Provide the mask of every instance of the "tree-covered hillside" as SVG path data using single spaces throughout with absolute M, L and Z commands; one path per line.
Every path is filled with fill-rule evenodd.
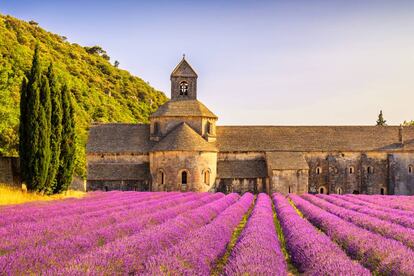
M 75 105 L 78 138 L 76 171 L 78 175 L 84 176 L 85 153 L 84 154 L 88 128 L 91 122 L 147 122 L 150 114 L 166 101 L 166 96 L 161 92 L 151 87 L 141 79 L 132 75 L 128 72 L 117 68 L 118 63 L 111 64 L 108 55 L 99 46 L 85 47 L 67 42 L 65 37 L 45 31 L 34 21 L 27 22 L 8 16 L 0 15 L 0 155 L 16 156 L 18 151 L 19 96 L 23 75 L 28 71 L 30 67 L 36 42 L 39 41 L 42 66 L 45 70 L 51 61 L 60 79 L 69 84 Z

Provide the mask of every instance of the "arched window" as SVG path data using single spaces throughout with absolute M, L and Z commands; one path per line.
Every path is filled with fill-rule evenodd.
M 347 169 L 349 170 L 349 174 L 354 174 L 355 172 L 355 171 L 354 167 L 351 166 Z
M 319 189 L 319 193 L 322 194 L 326 194 L 327 192 L 325 187 L 320 187 Z
M 374 168 L 372 166 L 368 166 L 367 169 L 367 173 L 369 174 L 373 174 L 374 172 Z
M 203 174 L 203 178 L 204 182 L 206 185 L 210 185 L 210 170 L 205 170 Z
M 212 123 L 208 121 L 206 124 L 206 133 L 210 135 L 211 135 L 213 134 Z
M 316 170 L 316 174 L 318 175 L 322 173 L 322 168 L 321 167 L 317 167 Z
M 186 81 L 182 81 L 181 83 L 180 81 L 180 95 L 184 96 L 187 95 L 188 95 L 188 88 L 189 90 L 188 83 Z
M 164 185 L 165 183 L 165 174 L 163 170 L 159 170 L 158 175 L 158 182 L 160 185 Z
M 380 194 L 383 195 L 387 194 L 386 193 L 386 190 L 383 186 L 380 190 Z
M 414 170 L 414 169 L 413 165 L 409 165 L 408 168 L 408 172 L 409 174 L 413 174 Z
M 186 171 L 182 171 L 181 174 L 181 190 L 185 190 L 184 191 L 187 189 L 188 179 L 188 172 Z
M 342 195 L 343 193 L 343 191 L 341 187 L 338 187 L 337 190 L 337 194 Z

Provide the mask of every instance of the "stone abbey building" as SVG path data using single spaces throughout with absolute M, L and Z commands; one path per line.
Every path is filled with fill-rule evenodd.
M 414 194 L 414 127 L 384 126 L 216 126 L 218 117 L 197 99 L 197 74 L 184 58 L 171 74 L 171 100 L 160 107 L 150 118 L 150 124 L 98 124 L 91 127 L 87 149 L 88 174 L 87 185 L 89 190 L 105 190 L 198 191 L 246 192 L 319 193 Z

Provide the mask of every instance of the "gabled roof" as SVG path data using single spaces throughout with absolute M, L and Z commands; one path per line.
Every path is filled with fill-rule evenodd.
M 189 126 L 185 123 L 181 123 L 169 133 L 151 149 L 152 152 L 159 151 L 197 151 L 216 152 L 217 148 L 213 145 L 204 139 L 196 132 Z
M 263 178 L 267 177 L 267 171 L 266 164 L 265 160 L 227 160 L 223 161 L 218 161 L 217 166 L 217 177 L 220 178 Z
M 393 151 L 414 150 L 414 127 L 403 127 L 404 148 L 399 141 L 399 126 L 219 126 L 216 128 L 217 138 L 216 146 L 219 150 L 224 152 L 269 151 L 297 151 L 301 152 L 330 151 Z
M 150 174 L 149 171 L 149 163 L 138 164 L 124 163 L 93 163 L 88 166 L 88 180 L 147 180 Z
M 185 59 L 184 56 L 183 59 L 181 61 L 175 68 L 171 74 L 171 77 L 193 77 L 197 78 L 198 77 L 196 72 L 195 71 L 191 66 Z
M 213 113 L 203 104 L 197 100 L 185 100 L 182 99 L 178 100 L 171 100 L 167 102 L 158 108 L 158 110 L 154 112 L 151 116 L 151 118 L 158 117 L 198 117 L 217 118 L 217 116 Z
M 304 157 L 301 153 L 297 152 L 266 152 L 266 160 L 268 168 L 278 170 L 290 170 L 309 169 L 308 163 L 306 161 Z
M 102 124 L 92 125 L 89 132 L 89 137 L 87 145 L 87 152 L 92 154 L 109 153 L 148 153 L 153 144 L 150 140 L 149 136 L 150 132 L 150 126 L 146 124 L 133 124 L 111 123 L 109 124 Z

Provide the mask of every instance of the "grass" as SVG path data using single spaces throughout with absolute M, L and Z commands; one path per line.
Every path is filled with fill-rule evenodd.
M 288 266 L 288 275 L 299 275 L 299 272 L 293 264 L 290 256 L 286 246 L 286 243 L 281 225 L 279 220 L 277 214 L 274 203 L 272 197 L 272 206 L 274 223 L 279 241 L 281 246 L 281 248 Z
M 212 276 L 216 276 L 221 275 L 223 271 L 225 266 L 227 263 L 232 251 L 236 244 L 242 232 L 245 227 L 250 216 L 252 212 L 256 201 L 257 197 L 256 195 L 252 203 L 252 204 L 247 212 L 243 217 L 239 224 L 233 232 L 232 237 L 228 245 L 227 246 L 225 254 L 217 261 L 216 266 L 213 270 L 210 275 Z
M 47 201 L 63 199 L 68 198 L 79 198 L 83 197 L 86 193 L 78 191 L 72 191 L 70 190 L 61 194 L 53 195 L 51 196 L 43 195 L 36 193 L 29 192 L 25 192 L 21 189 L 17 187 L 12 187 L 4 184 L 0 184 L 0 205 L 9 205 L 20 204 L 37 201 Z

